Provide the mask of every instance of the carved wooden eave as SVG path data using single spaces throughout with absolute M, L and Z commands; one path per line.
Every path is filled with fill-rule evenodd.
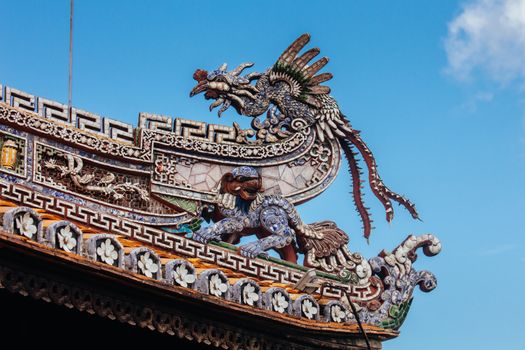
M 244 258 L 223 247 L 203 245 L 204 252 L 188 256 L 177 252 L 188 252 L 188 248 L 166 250 L 153 244 L 145 245 L 124 235 L 110 235 L 101 233 L 97 228 L 78 221 L 66 221 L 71 219 L 49 212 L 57 209 L 56 203 L 49 203 L 46 209 L 19 207 L 12 201 L 0 200 L 0 221 L 3 228 L 0 232 L 0 286 L 11 292 L 33 297 L 112 319 L 203 343 L 226 348 L 269 349 L 287 347 L 294 349 L 337 348 L 364 349 L 364 339 L 354 320 L 330 321 L 330 307 L 340 305 L 338 291 L 326 289 L 321 297 L 318 290 L 309 295 L 293 287 L 304 273 L 298 266 L 288 266 L 258 259 L 245 261 L 265 268 L 253 274 L 249 273 L 250 267 L 230 269 L 227 260 Z M 349 291 L 354 301 L 361 302 L 364 314 L 372 317 L 374 313 L 365 309 L 379 297 L 377 293 L 383 291 L 381 281 L 377 280 L 371 284 L 351 287 Z M 144 276 L 130 256 L 148 251 L 157 258 L 161 269 L 156 276 Z M 398 333 L 394 329 L 365 324 L 364 328 L 374 349 L 380 349 L 382 341 L 396 337 Z M 112 265 L 93 254 L 93 242 L 110 238 L 119 251 Z M 197 281 L 182 288 L 173 278 L 173 264 L 181 262 L 194 269 Z M 234 289 L 247 280 L 259 289 L 260 302 L 248 306 Z M 67 252 L 54 237 L 65 224 L 77 233 L 78 245 Z M 200 282 L 207 280 L 211 273 L 223 276 L 229 289 L 218 297 L 213 295 L 211 290 Z M 272 308 L 267 297 L 275 290 L 281 290 L 289 299 L 289 306 L 280 313 Z M 309 297 L 318 308 L 318 314 L 311 319 L 301 312 L 301 301 Z M 19 229 L 17 224 L 26 215 L 35 228 L 29 238 Z M 349 287 L 331 275 L 319 273 L 318 282 L 329 281 L 334 285 Z M 11 191 L 1 190 L 2 198 L 24 193 L 22 187 L 11 187 Z M 423 248 L 432 247 L 432 237 L 425 237 Z M 400 316 L 400 323 L 391 323 L 393 327 L 399 327 L 406 313 Z M 27 204 L 37 199 L 23 195 Z M 284 339 L 274 334 L 288 334 Z M 376 293 L 365 294 L 379 287 Z M 219 254 L 210 259 L 212 252 Z M 380 283 L 376 288 L 373 283 Z
M 96 262 L 82 256 L 57 250 L 25 238 L 1 231 L 0 236 L 0 287 L 12 292 L 42 300 L 132 325 L 219 347 L 233 349 L 276 349 L 286 347 L 292 349 L 365 349 L 365 342 L 356 324 L 325 323 L 279 314 L 275 312 L 243 305 L 186 288 L 179 287 L 151 279 L 129 271 L 102 263 Z M 373 349 L 380 349 L 382 341 L 396 337 L 398 332 L 369 325 L 364 325 Z

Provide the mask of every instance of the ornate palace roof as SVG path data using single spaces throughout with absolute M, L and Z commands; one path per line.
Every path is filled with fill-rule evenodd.
M 10 290 L 121 321 L 223 347 L 242 347 L 239 339 L 226 334 L 241 334 L 244 340 L 297 348 L 352 346 L 361 350 L 364 336 L 378 349 L 382 340 L 395 337 L 408 312 L 416 285 L 426 292 L 436 287 L 436 279 L 430 272 L 413 269 L 419 247 L 428 257 L 439 253 L 442 244 L 432 235 L 409 236 L 397 247 L 369 260 L 348 249 L 348 235 L 330 221 L 309 224 L 303 223 L 296 206 L 320 194 L 334 180 L 344 156 L 352 173 L 354 201 L 367 238 L 371 229 L 370 213 L 363 203 L 357 154 L 361 154 L 368 171 L 371 190 L 384 206 L 388 222 L 394 217 L 391 201 L 399 202 L 417 219 L 414 203 L 388 189 L 379 177 L 373 155 L 320 83 L 331 78 L 330 73 L 316 74 L 328 61 L 324 59 L 308 65 L 319 49 L 297 54 L 310 38 L 303 35 L 286 50 L 274 66 L 264 73 L 239 74 L 251 64 L 244 64 L 228 73 L 226 65 L 210 73 L 199 69 L 193 76 L 198 82 L 191 95 L 204 92 L 222 112 L 232 105 L 239 113 L 253 117 L 252 129 L 243 130 L 235 123 L 231 127 L 157 115 L 140 113 L 137 127 L 74 108 L 6 86 L 0 86 L 0 246 L 7 248 L 0 251 L 0 285 Z M 290 339 L 276 339 L 274 335 L 257 336 L 245 321 L 251 320 L 266 327 L 294 330 Z M 193 316 L 190 307 L 209 311 L 211 321 Z M 258 239 L 238 247 L 241 237 L 252 234 Z M 276 250 L 282 259 L 269 257 L 268 250 Z M 148 305 L 146 295 L 159 300 L 154 306 Z M 120 294 L 105 287 L 130 288 Z M 220 330 L 221 336 L 213 337 L 210 328 Z M 297 263 L 299 253 L 304 255 L 303 266 Z M 226 322 L 223 314 L 235 316 Z M 258 116 L 267 111 L 265 121 Z M 177 312 L 170 303 L 180 306 Z

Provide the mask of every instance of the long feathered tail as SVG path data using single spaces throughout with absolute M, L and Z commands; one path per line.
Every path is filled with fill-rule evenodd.
M 348 124 L 343 128 L 344 137 L 339 137 L 342 148 L 349 165 L 352 181 L 354 203 L 363 223 L 364 236 L 367 240 L 370 235 L 372 227 L 372 221 L 367 207 L 364 206 L 362 190 L 362 182 L 361 178 L 362 172 L 356 157 L 360 153 L 367 167 L 369 181 L 372 192 L 384 206 L 386 213 L 386 221 L 391 222 L 394 216 L 394 213 L 391 200 L 395 201 L 406 208 L 414 219 L 420 219 L 414 204 L 404 197 L 390 190 L 382 181 L 378 173 L 376 163 L 373 155 L 368 147 L 360 137 L 359 131 L 352 129 Z M 358 153 L 353 151 L 353 146 L 357 149 Z
M 285 81 L 289 86 L 293 87 L 292 96 L 308 104 L 317 111 L 315 128 L 320 141 L 324 142 L 325 136 L 330 139 L 338 138 L 348 161 L 353 181 L 353 197 L 358 212 L 362 219 L 365 238 L 369 238 L 372 227 L 372 222 L 368 209 L 364 206 L 361 189 L 362 189 L 361 173 L 356 156 L 361 155 L 367 167 L 370 186 L 373 193 L 385 207 L 386 213 L 386 219 L 389 223 L 393 219 L 394 213 L 391 200 L 397 202 L 405 207 L 415 219 L 419 217 L 414 205 L 407 199 L 393 192 L 384 185 L 377 171 L 377 167 L 372 153 L 360 137 L 359 132 L 351 127 L 348 121 L 340 111 L 335 100 L 329 96 L 330 90 L 328 86 L 318 85 L 331 79 L 333 74 L 327 73 L 316 74 L 328 63 L 328 58 L 324 57 L 314 62 L 310 63 L 321 51 L 317 48 L 313 48 L 300 55 L 299 53 L 310 40 L 310 35 L 304 33 L 290 45 L 281 55 L 271 70 L 270 78 L 274 81 L 281 80 Z M 357 153 L 352 149 L 357 148 Z

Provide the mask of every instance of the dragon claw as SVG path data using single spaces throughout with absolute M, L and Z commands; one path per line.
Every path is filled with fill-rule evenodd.
M 206 227 L 206 228 L 196 231 L 193 235 L 193 239 L 198 242 L 205 244 L 211 241 L 219 241 L 220 239 L 220 235 L 216 232 L 213 231 L 210 227 Z
M 246 244 L 240 247 L 239 248 L 239 253 L 243 256 L 252 259 L 257 257 L 261 255 L 268 257 L 268 253 L 262 249 L 262 247 L 257 243 L 259 242 L 254 242 Z

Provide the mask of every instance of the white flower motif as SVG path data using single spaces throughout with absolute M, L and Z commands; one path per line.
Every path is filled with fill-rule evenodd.
M 343 308 L 340 307 L 342 306 L 335 304 L 337 305 L 333 305 L 330 310 L 331 317 L 334 322 L 339 322 L 337 323 L 343 322 L 346 317 L 346 313 Z
M 145 276 L 149 277 L 153 277 L 153 274 L 158 272 L 159 268 L 157 262 L 156 264 L 150 256 L 150 252 L 146 252 L 140 256 L 140 258 L 137 264 L 139 268 Z
M 59 247 L 62 249 L 67 252 L 72 252 L 76 246 L 77 244 L 77 240 L 73 237 L 73 233 L 70 226 L 68 224 L 58 231 L 57 235 L 59 242 Z
M 287 309 L 289 304 L 285 297 L 281 292 L 276 292 L 278 293 L 274 293 L 271 300 L 272 306 L 274 310 L 280 313 L 284 313 L 285 309 Z
M 243 294 L 242 292 L 243 300 L 247 305 L 254 306 L 254 303 L 258 301 L 259 299 L 259 295 L 255 291 L 255 286 L 254 286 L 250 284 L 246 284 L 243 289 Z
M 210 293 L 218 297 L 221 297 L 223 293 L 227 292 L 227 285 L 223 282 L 218 274 L 213 274 L 215 275 L 212 275 L 209 281 L 209 289 Z
M 301 307 L 302 311 L 305 316 L 309 319 L 313 319 L 317 313 L 318 311 L 317 307 L 313 304 L 311 300 L 307 299 L 306 299 L 302 302 Z
M 175 268 L 174 273 L 174 278 L 177 283 L 181 286 L 186 287 L 190 284 L 195 282 L 196 278 L 196 276 L 195 275 L 190 273 L 187 268 L 184 264 L 180 264 Z
M 118 254 L 110 239 L 106 239 L 106 241 L 101 243 L 101 244 L 97 249 L 96 251 L 98 255 L 101 259 L 102 261 L 110 265 L 113 265 L 114 261 L 118 258 Z
M 27 212 L 23 215 L 21 215 L 16 218 L 15 223 L 17 229 L 19 230 L 20 234 L 25 236 L 28 238 L 33 238 L 34 235 L 37 231 L 37 227 L 35 223 L 33 218 L 29 212 Z

